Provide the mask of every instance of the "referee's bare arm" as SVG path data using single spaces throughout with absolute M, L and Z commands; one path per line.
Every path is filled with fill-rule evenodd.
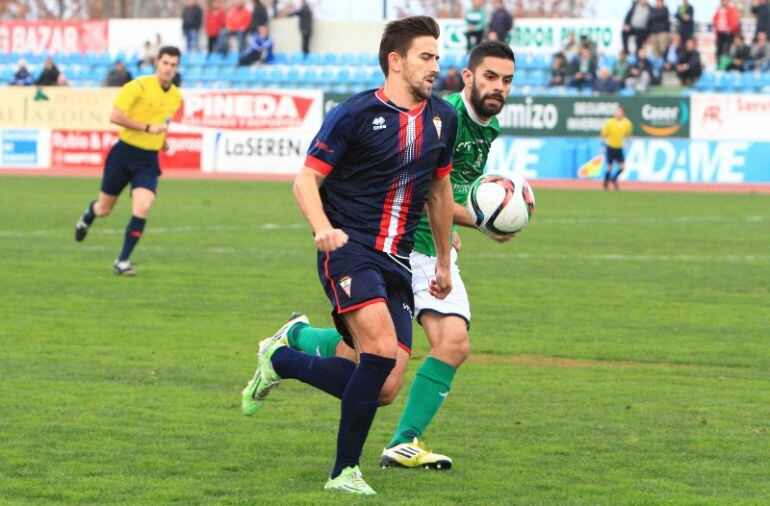
M 166 123 L 152 125 L 145 123 L 136 121 L 127 116 L 121 109 L 114 105 L 110 115 L 110 122 L 120 126 L 134 130 L 143 131 L 153 134 L 160 134 L 166 131 L 168 127 Z

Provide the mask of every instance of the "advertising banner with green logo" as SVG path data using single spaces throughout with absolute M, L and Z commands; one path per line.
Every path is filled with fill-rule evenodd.
M 618 103 L 624 107 L 627 116 L 634 126 L 634 137 L 690 138 L 690 97 L 673 97 L 652 95 L 643 97 L 577 97 L 521 96 L 510 97 L 498 117 L 501 128 L 501 135 L 542 137 L 593 137 L 598 135 L 607 120 L 614 116 Z M 324 114 L 340 102 L 350 97 L 348 93 L 324 93 Z
M 613 116 L 618 104 L 623 106 L 627 116 L 634 126 L 634 136 L 643 137 L 676 137 L 687 138 L 690 134 L 690 104 L 689 97 L 648 96 L 644 97 L 563 97 L 538 96 L 511 96 L 498 116 L 502 135 L 531 136 L 546 137 L 554 136 L 567 137 L 592 137 L 598 135 L 606 121 Z

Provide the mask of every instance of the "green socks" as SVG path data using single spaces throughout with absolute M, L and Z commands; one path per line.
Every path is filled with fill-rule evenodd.
M 386 447 L 390 448 L 403 443 L 410 442 L 416 437 L 421 436 L 439 409 L 450 389 L 451 383 L 457 371 L 453 366 L 429 356 L 419 370 L 412 384 L 406 406 L 403 412 L 394 437 Z
M 341 335 L 334 329 L 320 329 L 311 327 L 307 324 L 303 323 L 298 323 L 291 328 L 288 334 L 288 341 L 291 348 L 311 355 L 315 355 L 323 357 L 334 357 L 337 345 L 342 339 Z

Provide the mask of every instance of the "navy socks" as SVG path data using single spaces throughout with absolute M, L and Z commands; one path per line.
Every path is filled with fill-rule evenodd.
M 296 379 L 313 386 L 336 397 L 341 398 L 351 376 L 356 368 L 356 364 L 349 360 L 337 357 L 325 358 L 307 354 L 285 346 L 276 350 L 270 359 L 275 371 L 281 378 Z
M 93 207 L 97 200 L 92 200 L 89 204 L 82 217 L 83 221 L 90 226 L 96 217 L 94 211 Z
M 135 216 L 132 216 L 126 229 L 124 243 L 120 254 L 119 261 L 127 260 L 141 237 L 146 223 L 146 219 Z

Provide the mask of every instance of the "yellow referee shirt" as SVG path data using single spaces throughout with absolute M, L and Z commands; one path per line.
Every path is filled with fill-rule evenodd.
M 148 124 L 159 124 L 171 119 L 182 104 L 182 95 L 178 88 L 172 83 L 167 91 L 160 86 L 156 75 L 149 75 L 137 78 L 124 85 L 113 103 L 117 107 L 133 120 Z M 165 138 L 165 133 L 159 134 L 153 134 L 126 128 L 122 128 L 119 134 L 119 139 L 137 148 L 156 151 L 162 148 Z
M 601 131 L 601 136 L 607 138 L 607 144 L 610 148 L 619 149 L 623 147 L 623 142 L 624 138 L 631 135 L 633 131 L 633 125 L 627 117 L 619 121 L 614 116 L 607 121 Z

